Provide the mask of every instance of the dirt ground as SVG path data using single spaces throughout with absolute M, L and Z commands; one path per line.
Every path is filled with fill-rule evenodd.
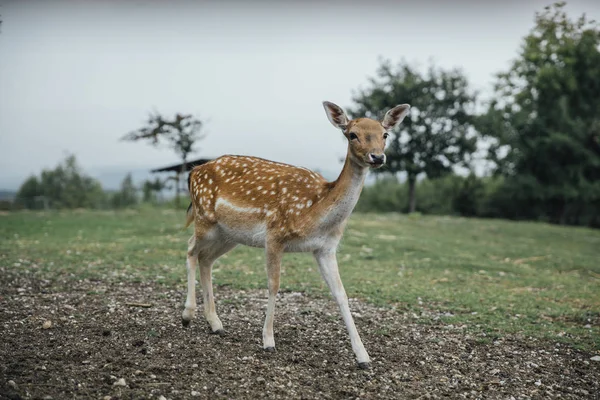
M 227 332 L 224 336 L 212 335 L 200 314 L 188 329 L 181 326 L 180 314 L 185 295 L 184 288 L 171 288 L 150 284 L 105 284 L 101 282 L 81 282 L 67 286 L 52 286 L 49 282 L 0 275 L 0 399 L 67 399 L 74 398 L 97 399 L 195 399 L 210 398 L 251 399 L 264 398 L 287 399 L 340 399 L 485 398 L 495 399 L 600 398 L 600 362 L 590 359 L 595 355 L 574 350 L 568 346 L 521 337 L 486 338 L 468 335 L 464 327 L 436 321 L 433 314 L 423 318 L 408 312 L 379 308 L 353 300 L 351 304 L 359 331 L 372 359 L 372 368 L 366 371 L 357 369 L 346 332 L 336 306 L 329 297 L 316 298 L 293 292 L 281 293 L 276 309 L 275 332 L 277 351 L 271 354 L 261 349 L 261 333 L 266 301 L 266 291 L 235 291 L 228 288 L 216 288 L 217 307 Z M 149 309 L 127 303 L 149 303 Z

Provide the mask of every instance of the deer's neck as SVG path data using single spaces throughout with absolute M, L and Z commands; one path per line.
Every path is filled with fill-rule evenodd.
M 349 148 L 344 166 L 337 180 L 329 184 L 330 188 L 329 192 L 324 200 L 328 206 L 327 211 L 322 221 L 328 225 L 338 225 L 344 222 L 349 217 L 357 202 L 363 187 L 367 172 L 367 168 L 363 167 L 353 160 Z

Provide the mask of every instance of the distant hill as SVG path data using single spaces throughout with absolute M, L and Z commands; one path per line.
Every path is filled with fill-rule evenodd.
M 13 201 L 16 196 L 16 191 L 4 189 L 0 189 L 0 201 Z

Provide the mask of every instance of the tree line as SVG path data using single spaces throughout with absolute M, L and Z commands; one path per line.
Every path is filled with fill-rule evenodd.
M 109 191 L 103 189 L 99 181 L 85 174 L 79 165 L 74 155 L 69 155 L 53 169 L 43 170 L 39 176 L 31 176 L 20 187 L 15 197 L 15 204 L 17 208 L 37 209 L 64 209 L 87 208 L 103 209 L 112 208 L 123 208 L 135 206 L 141 202 L 150 203 L 157 203 L 159 194 L 163 190 L 167 188 L 167 182 L 157 179 L 144 181 L 142 185 L 138 187 L 134 184 L 131 174 L 127 174 L 122 181 L 119 190 Z

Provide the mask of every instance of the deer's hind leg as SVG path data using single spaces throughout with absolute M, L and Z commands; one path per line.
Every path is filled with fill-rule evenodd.
M 274 332 L 273 328 L 275 304 L 280 285 L 280 276 L 281 262 L 283 254 L 283 249 L 277 242 L 268 242 L 266 245 L 266 262 L 268 282 L 268 292 L 269 294 L 265 322 L 263 328 L 263 348 L 268 351 L 275 351 L 275 347 Z
M 191 320 L 194 318 L 196 310 L 196 296 L 195 291 L 196 271 L 196 267 L 200 265 L 200 279 L 203 293 L 204 313 L 206 319 L 210 326 L 213 333 L 221 333 L 223 330 L 222 324 L 216 313 L 212 285 L 212 268 L 214 261 L 227 252 L 234 248 L 237 244 L 225 241 L 218 233 L 217 228 L 213 227 L 212 229 L 196 230 L 195 234 L 190 238 L 188 244 L 187 267 L 187 276 L 188 280 L 187 289 L 187 297 L 184 310 L 182 314 L 182 322 L 184 326 L 188 326 Z
M 223 333 L 223 326 L 216 312 L 214 301 L 212 282 L 212 267 L 214 262 L 222 255 L 233 249 L 237 245 L 234 243 L 220 242 L 222 243 L 215 243 L 213 247 L 209 250 L 201 252 L 198 257 L 198 262 L 200 266 L 200 277 L 203 295 L 204 311 L 204 315 L 206 320 L 209 324 L 213 333 Z
M 194 234 L 188 241 L 188 246 L 186 266 L 187 270 L 187 295 L 184 309 L 182 313 L 182 325 L 186 328 L 190 323 L 190 321 L 194 318 L 196 310 L 196 301 L 195 286 L 196 278 L 197 256 L 197 244 L 196 235 Z

